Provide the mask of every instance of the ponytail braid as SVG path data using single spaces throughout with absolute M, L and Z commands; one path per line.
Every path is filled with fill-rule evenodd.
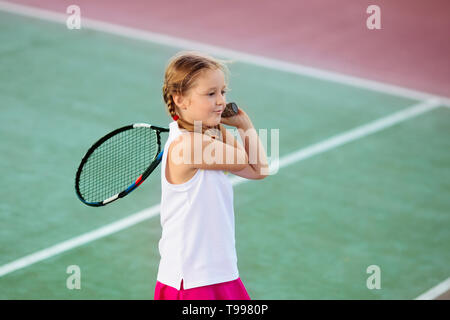
M 176 105 L 173 99 L 173 97 L 169 90 L 167 83 L 164 83 L 163 88 L 163 95 L 164 101 L 167 107 L 167 110 L 171 118 L 177 116 L 176 111 Z

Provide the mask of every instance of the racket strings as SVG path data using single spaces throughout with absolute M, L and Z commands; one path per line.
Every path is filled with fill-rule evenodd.
M 90 156 L 84 166 L 80 176 L 80 192 L 85 200 L 89 202 L 100 202 L 107 199 L 124 190 L 132 184 L 148 167 L 152 163 L 156 156 L 158 151 L 158 143 L 157 134 L 155 130 L 143 127 L 138 127 L 118 133 L 101 144 Z

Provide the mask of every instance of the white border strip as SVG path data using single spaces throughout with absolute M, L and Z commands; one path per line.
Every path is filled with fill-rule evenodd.
M 445 280 L 439 284 L 423 294 L 414 299 L 416 300 L 433 300 L 450 290 L 450 277 Z
M 81 23 L 81 27 L 125 37 L 135 39 L 156 43 L 170 47 L 174 47 L 182 49 L 195 50 L 206 52 L 212 55 L 216 55 L 267 68 L 316 78 L 383 93 L 406 98 L 420 100 L 427 100 L 433 98 L 437 98 L 441 100 L 443 105 L 450 106 L 450 98 L 393 85 L 370 80 L 297 64 L 286 62 L 279 60 L 261 56 L 253 55 L 224 48 L 157 33 L 122 26 L 82 17 Z M 29 17 L 65 24 L 68 16 L 64 14 L 3 1 L 0 1 L 0 10 Z M 70 32 L 76 32 L 78 31 L 68 30 Z
M 279 162 L 279 169 L 332 149 L 344 144 L 382 130 L 413 117 L 438 107 L 440 102 L 437 98 L 411 106 L 406 109 L 336 136 L 282 157 Z M 125 229 L 157 215 L 160 209 L 160 203 L 150 208 L 131 215 L 115 222 L 42 250 L 19 259 L 7 264 L 0 266 L 0 277 L 56 255 Z M 235 176 L 230 179 L 234 186 L 251 181 L 240 177 Z

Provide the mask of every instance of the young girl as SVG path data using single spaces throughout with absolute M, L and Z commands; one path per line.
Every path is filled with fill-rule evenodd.
M 248 115 L 240 108 L 238 115 L 222 119 L 221 114 L 226 105 L 225 93 L 227 86 L 224 78 L 228 71 L 224 62 L 198 52 L 181 52 L 173 57 L 166 68 L 163 90 L 163 96 L 168 112 L 173 119 L 169 126 L 170 130 L 168 139 L 165 145 L 161 166 L 161 180 L 162 192 L 160 212 L 162 231 L 162 236 L 159 242 L 160 260 L 154 297 L 158 300 L 175 299 L 197 300 L 218 299 L 225 300 L 232 299 L 245 300 L 250 298 L 239 276 L 236 257 L 233 199 L 233 188 L 225 171 L 250 179 L 262 179 L 267 175 L 263 169 L 268 169 L 266 155 L 258 136 Z M 255 163 L 249 163 L 248 145 L 256 142 L 259 157 Z M 237 127 L 244 143 L 243 147 L 222 124 Z M 215 150 L 206 156 L 205 150 Z

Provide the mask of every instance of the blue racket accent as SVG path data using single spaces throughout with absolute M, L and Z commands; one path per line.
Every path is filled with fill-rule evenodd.
M 143 181 L 150 173 L 161 161 L 163 153 L 163 151 L 161 151 L 156 157 L 154 161 L 152 166 L 143 174 L 138 177 L 135 182 L 128 187 L 123 193 L 124 194 L 119 194 L 118 197 L 122 197 L 127 194 L 128 194 L 133 191 L 136 187 L 140 185 Z
M 162 151 L 157 155 L 156 160 L 161 161 L 163 155 L 163 151 Z

